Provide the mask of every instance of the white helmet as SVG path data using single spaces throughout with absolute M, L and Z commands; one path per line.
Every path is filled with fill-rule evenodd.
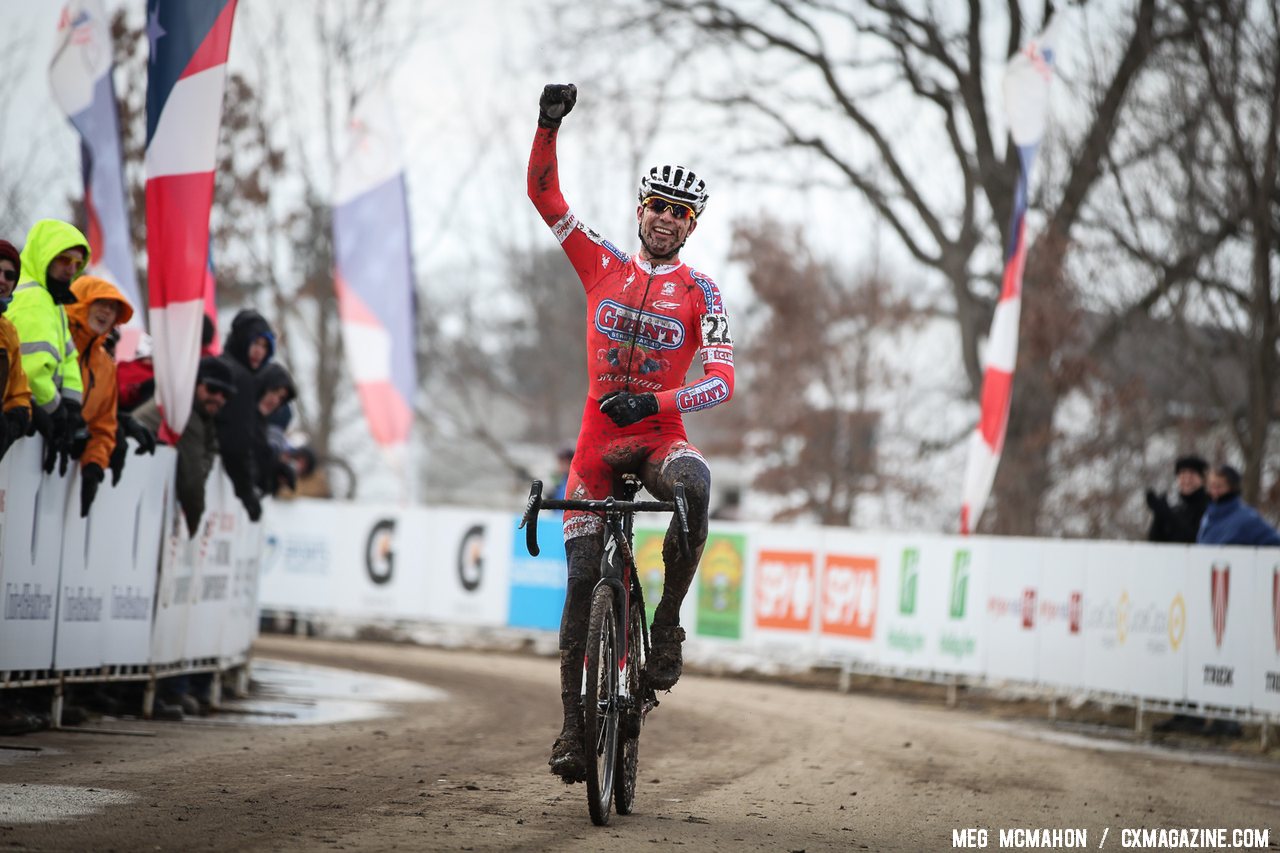
M 681 165 L 654 166 L 639 182 L 638 198 L 641 203 L 648 197 L 655 196 L 690 207 L 696 216 L 701 216 L 709 197 L 703 181 L 692 171 Z

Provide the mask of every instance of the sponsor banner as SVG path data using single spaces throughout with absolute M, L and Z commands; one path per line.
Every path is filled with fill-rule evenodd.
M 940 539 L 932 537 L 890 537 L 884 545 L 880 579 L 880 597 L 878 613 L 883 638 L 882 664 L 901 669 L 932 669 L 935 661 L 936 620 L 930 619 L 926 614 L 941 610 L 946 598 L 942 588 L 944 582 L 943 545 Z M 925 566 L 931 567 L 926 575 Z
M 992 679 L 1008 679 L 1032 682 L 1037 680 L 1040 636 L 1040 616 L 1039 611 L 1044 540 L 1013 538 L 1001 538 L 989 541 L 987 548 L 986 592 L 981 602 L 986 629 L 986 674 Z
M 878 539 L 842 531 L 830 530 L 824 538 L 825 552 L 821 565 L 817 608 L 818 654 L 825 658 L 846 658 L 872 662 L 879 662 L 883 635 L 880 613 L 882 579 L 887 556 Z
M 202 524 L 206 533 L 202 538 L 199 559 L 195 561 L 188 591 L 188 613 L 182 659 L 191 660 L 217 657 L 221 654 L 223 630 L 228 630 L 231 611 L 231 590 L 234 573 L 236 545 L 249 521 L 232 494 L 230 482 L 224 477 L 211 477 L 206 482 L 211 487 Z
M 509 606 L 506 623 L 511 627 L 534 628 L 558 631 L 566 592 L 567 569 L 562 524 L 559 520 L 539 520 L 538 539 L 541 554 L 536 558 L 528 555 L 524 530 L 517 530 L 512 538 L 511 550 Z M 512 517 L 511 528 L 518 524 L 518 517 Z
M 326 500 L 301 498 L 290 501 L 274 503 L 262 519 L 264 530 L 259 598 L 260 608 L 271 611 L 313 613 L 341 610 L 341 603 L 335 600 L 336 575 L 339 571 L 335 558 L 336 539 L 334 532 L 341 529 L 346 505 Z
M 815 648 L 819 573 L 821 562 L 822 531 L 770 527 L 761 529 L 753 539 L 749 593 L 751 604 L 751 638 L 758 645 L 782 646 L 790 649 Z
M 943 552 L 946 560 L 944 568 L 946 602 L 939 616 L 942 622 L 938 632 L 936 653 L 943 671 L 977 675 L 983 672 L 985 649 L 983 639 L 985 623 L 982 607 L 984 601 L 992 540 L 953 537 L 946 539 Z
M 239 531 L 233 550 L 233 568 L 227 622 L 222 631 L 220 652 L 223 658 L 238 658 L 246 656 L 258 632 L 258 595 L 261 561 L 265 536 L 264 525 L 251 523 L 233 493 L 228 490 L 228 498 L 236 512 Z
M 1251 611 L 1252 655 L 1250 685 L 1251 704 L 1254 709 L 1280 714 L 1280 549 L 1265 548 L 1256 550 L 1252 594 L 1246 607 Z
M 647 624 L 652 625 L 655 612 L 664 588 L 665 576 L 665 565 L 662 553 L 666 532 L 665 528 L 642 527 L 636 526 L 634 533 L 634 552 L 636 568 L 644 598 Z
M 1041 570 L 1035 619 L 1038 651 L 1037 680 L 1043 684 L 1070 688 L 1084 684 L 1085 649 L 1083 625 L 1084 621 L 1086 568 L 1091 543 L 1082 541 L 1041 541 L 1039 550 Z M 993 639 L 989 646 L 989 665 L 998 641 Z
M 699 637 L 712 637 L 727 640 L 739 640 L 743 639 L 747 559 L 747 536 L 742 532 L 712 532 L 708 536 L 695 579 L 695 608 L 694 633 Z M 718 529 L 724 525 L 715 524 Z
M 1242 547 L 1201 546 L 1181 548 L 1186 552 L 1185 598 L 1186 616 L 1186 690 L 1188 700 L 1212 705 L 1249 706 L 1254 681 L 1251 642 L 1254 637 L 1252 621 L 1256 613 L 1249 605 L 1248 600 L 1255 585 L 1254 576 L 1260 552 Z
M 1094 543 L 1089 550 L 1086 580 L 1084 686 L 1118 693 L 1178 701 L 1185 696 L 1187 610 L 1185 588 L 1188 548 L 1157 547 L 1120 543 Z
M 12 445 L 0 463 L 0 669 L 49 669 L 53 662 L 62 538 L 59 528 L 62 518 L 60 500 L 65 504 L 67 478 L 45 477 L 40 470 L 42 438 L 23 438 Z M 41 516 L 41 510 L 53 512 L 52 519 Z
M 421 555 L 421 568 L 427 579 L 426 617 L 445 622 L 476 625 L 505 625 L 508 611 L 510 588 L 508 555 L 512 553 L 516 523 L 508 513 L 477 510 L 434 508 L 423 512 L 428 550 Z M 524 531 L 519 531 L 519 546 L 524 544 Z

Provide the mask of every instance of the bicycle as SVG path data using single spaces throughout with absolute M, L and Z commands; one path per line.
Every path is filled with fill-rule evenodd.
M 638 740 L 645 717 L 659 704 L 655 691 L 644 683 L 642 672 L 651 647 L 642 591 L 634 561 L 633 542 L 634 513 L 641 512 L 674 512 L 679 520 L 680 548 L 687 559 L 689 555 L 687 505 L 682 484 L 675 485 L 672 501 L 635 501 L 642 484 L 634 474 L 623 474 L 614 495 L 602 500 L 543 500 L 541 480 L 532 483 L 528 502 L 519 527 L 526 529 L 526 546 L 531 555 L 538 556 L 537 519 L 540 509 L 600 512 L 603 516 L 607 534 L 599 579 L 592 591 L 582 686 L 583 740 L 589 813 L 594 824 L 602 826 L 609 822 L 611 805 L 623 816 L 633 811 L 638 767 Z

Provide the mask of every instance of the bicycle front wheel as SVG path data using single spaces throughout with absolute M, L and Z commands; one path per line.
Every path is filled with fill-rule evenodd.
M 631 706 L 621 714 L 621 734 L 618 744 L 618 778 L 615 784 L 615 803 L 618 814 L 627 815 L 633 812 L 638 766 L 638 744 L 642 720 L 641 672 L 643 668 L 642 653 L 644 627 L 642 609 L 638 600 L 633 597 L 630 603 L 626 677 Z
M 585 694 L 583 698 L 584 725 L 583 731 L 587 776 L 586 783 L 590 815 L 594 824 L 603 826 L 608 822 L 612 803 L 617 765 L 619 732 L 619 662 L 615 610 L 615 590 L 607 584 L 600 584 L 593 593 L 587 640 Z

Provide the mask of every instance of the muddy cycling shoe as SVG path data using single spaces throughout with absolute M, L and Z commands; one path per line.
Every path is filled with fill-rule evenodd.
M 586 781 L 585 764 L 582 753 L 582 732 L 580 728 L 566 728 L 555 742 L 548 762 L 551 772 L 560 777 L 565 784 L 570 785 Z
M 644 673 L 648 686 L 655 690 L 669 690 L 677 683 L 682 671 L 682 659 L 681 646 L 686 636 L 684 629 L 679 626 L 654 626 L 651 631 L 652 651 L 646 663 Z

